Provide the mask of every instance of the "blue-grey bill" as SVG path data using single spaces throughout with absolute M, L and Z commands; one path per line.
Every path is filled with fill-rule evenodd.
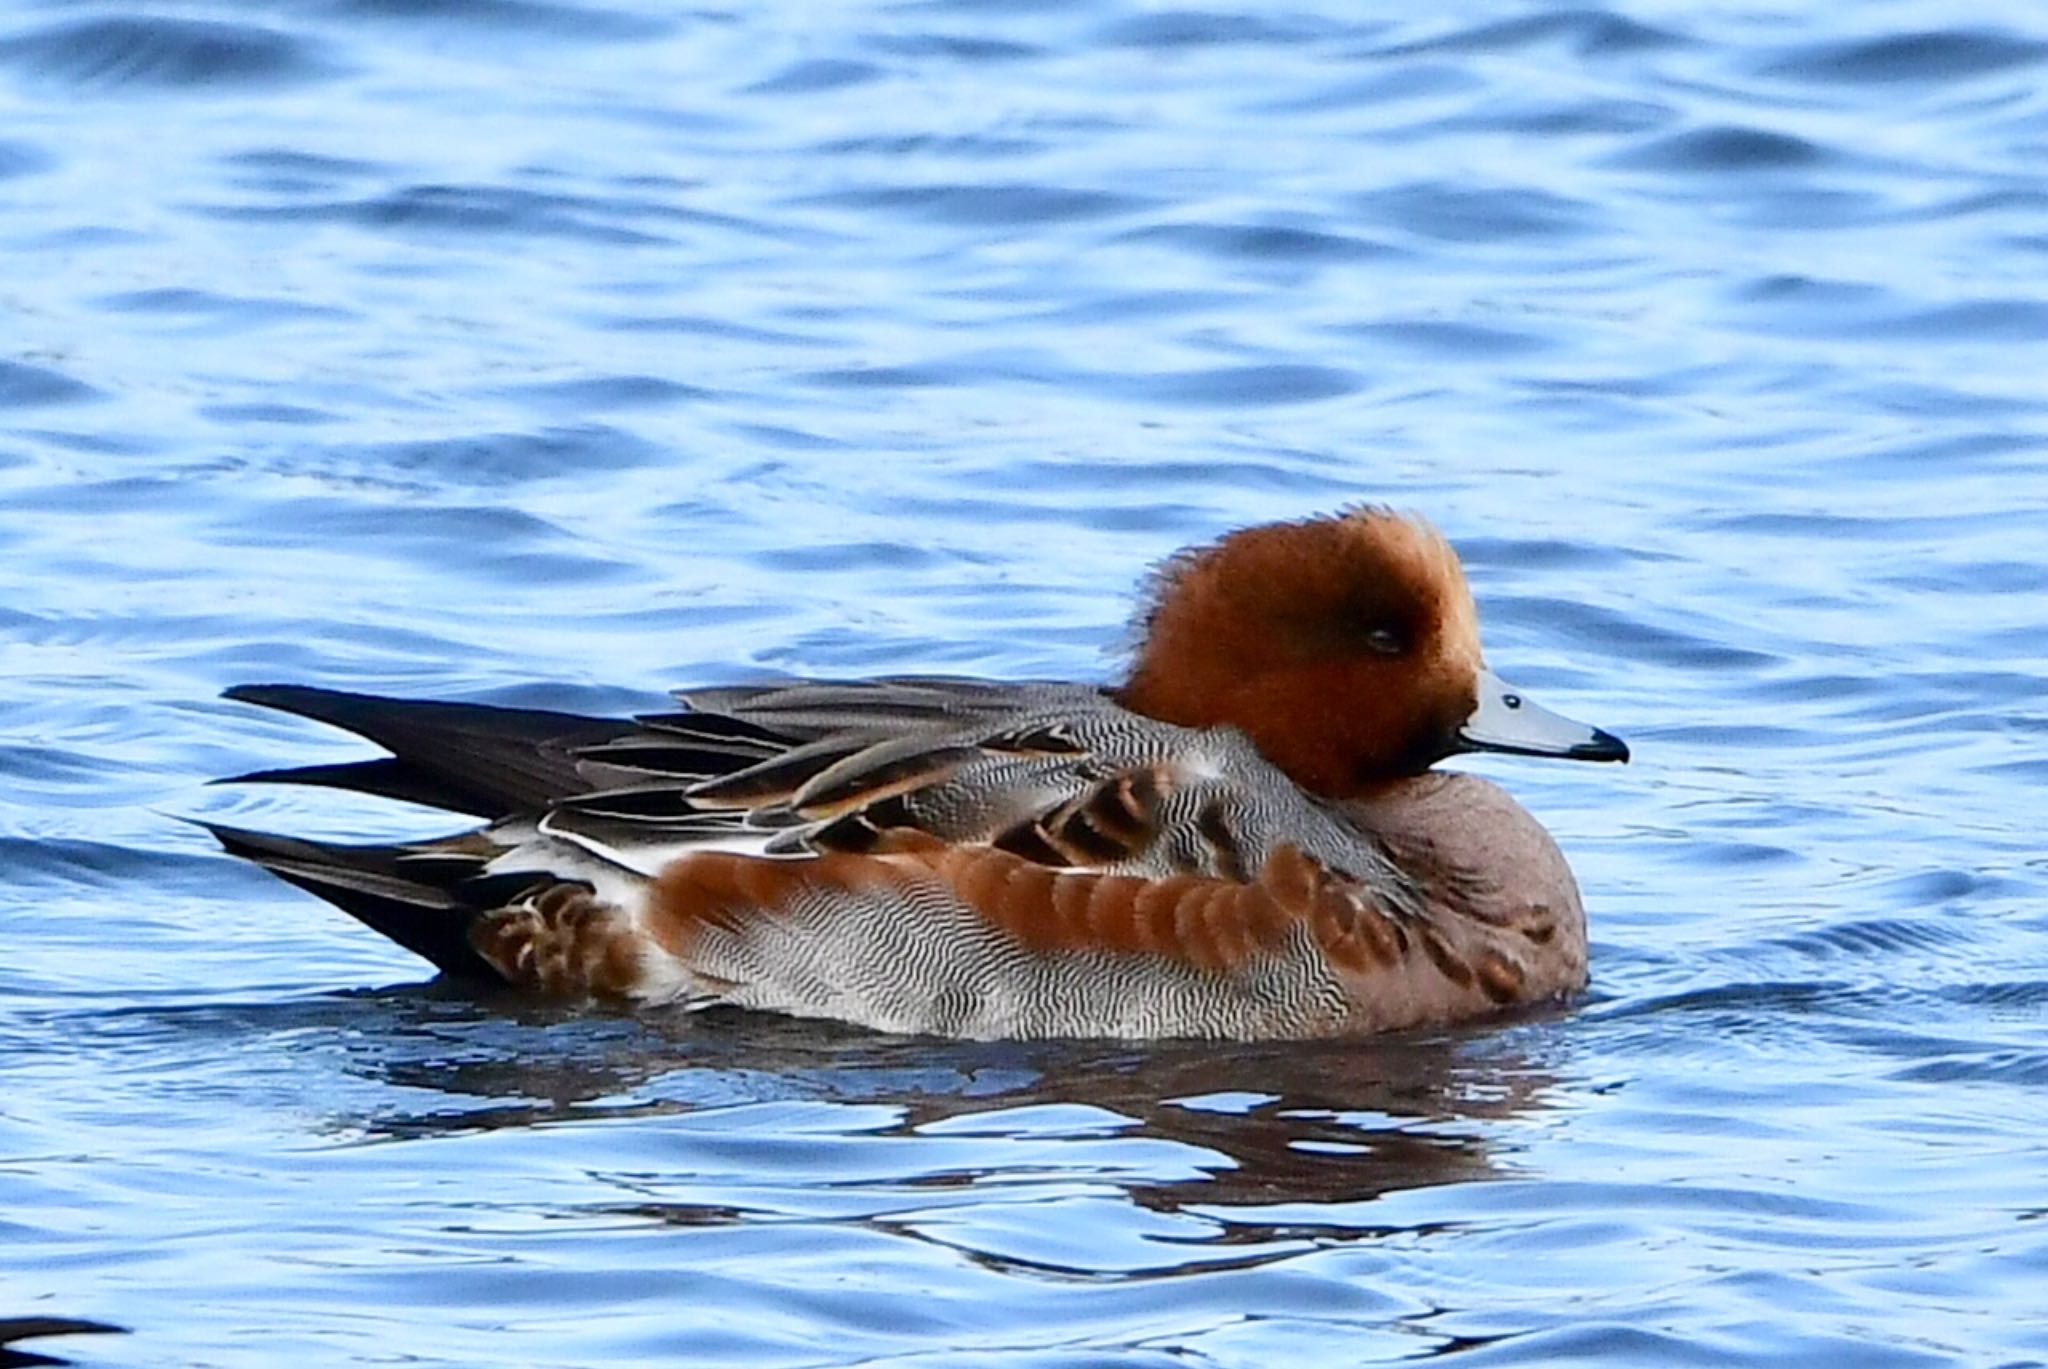
M 1464 749 L 1597 761 L 1628 761 L 1630 754 L 1627 744 L 1605 730 L 1574 721 L 1540 706 L 1484 668 L 1479 677 L 1477 706 L 1457 732 Z

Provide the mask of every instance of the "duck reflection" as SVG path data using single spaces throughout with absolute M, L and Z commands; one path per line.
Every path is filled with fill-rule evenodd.
M 352 1054 L 352 1069 L 448 1102 L 351 1120 L 346 1125 L 372 1137 L 408 1138 L 585 1119 L 684 1114 L 748 1103 L 795 1100 L 888 1105 L 898 1119 L 878 1129 L 867 1116 L 856 1127 L 864 1135 L 1001 1137 L 1014 1115 L 1021 1135 L 1031 1131 L 1022 1109 L 1088 1109 L 1083 1131 L 1173 1143 L 1171 1173 L 1117 1175 L 1131 1200 L 1161 1213 L 1199 1204 L 1215 1220 L 1218 1209 L 1363 1202 L 1397 1190 L 1501 1177 L 1492 1124 L 1544 1108 L 1559 1080 L 1515 1046 L 1531 1033 L 1506 1030 L 1329 1043 L 1212 1043 L 967 1042 L 881 1036 L 829 1024 L 745 1014 L 602 1016 L 537 1008 L 528 1000 L 483 1001 L 466 991 L 433 987 L 352 995 L 382 1007 L 390 1030 L 364 1032 Z M 634 1204 L 645 1215 L 692 1223 L 720 1220 L 715 1211 Z M 974 1182 L 981 1173 L 922 1174 L 923 1183 Z

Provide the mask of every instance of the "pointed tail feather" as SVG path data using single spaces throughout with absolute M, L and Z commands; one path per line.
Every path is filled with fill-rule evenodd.
M 326 843 L 261 833 L 201 820 L 198 824 L 208 829 L 229 853 L 252 861 L 281 878 L 348 912 L 366 925 L 447 973 L 458 977 L 503 982 L 471 946 L 468 929 L 479 912 L 503 900 L 498 878 L 480 877 L 482 860 L 422 859 L 410 847 Z
M 460 703 L 402 700 L 305 686 L 270 684 L 234 686 L 223 697 L 264 706 L 337 726 L 384 747 L 393 754 L 380 760 L 253 772 L 235 780 L 308 783 L 394 798 L 487 818 L 542 809 L 557 800 L 595 787 L 578 765 L 575 750 L 615 740 L 636 730 L 630 721 L 592 718 L 576 714 Z

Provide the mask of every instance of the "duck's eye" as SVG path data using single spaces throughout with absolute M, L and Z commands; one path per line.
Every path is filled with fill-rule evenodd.
M 1373 650 L 1382 654 L 1399 655 L 1406 647 L 1405 641 L 1395 629 L 1381 627 L 1370 630 L 1366 636 L 1366 643 Z

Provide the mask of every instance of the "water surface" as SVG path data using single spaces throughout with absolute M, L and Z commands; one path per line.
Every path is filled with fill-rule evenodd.
M 129 1333 L 36 1342 L 85 1365 L 1270 1365 L 1281 1363 L 2047 1364 L 2048 851 L 2040 834 L 2048 667 L 2048 20 L 2033 6 L 1854 5 L 1314 6 L 1234 11 L 1073 0 L 671 8 L 644 0 L 75 2 L 13 5 L 0 30 L 0 928 L 0 1315 L 104 1320 Z M 212 775 L 363 754 L 322 729 L 217 700 L 227 684 L 265 680 L 600 711 L 650 706 L 671 686 L 790 673 L 1111 677 L 1133 585 L 1159 556 L 1230 527 L 1364 499 L 1426 510 L 1466 553 L 1495 666 L 1552 705 L 1629 737 L 1629 769 L 1484 762 L 1559 834 L 1584 884 L 1595 935 L 1593 991 L 1570 1011 L 1455 1033 L 1306 1048 L 934 1043 L 745 1017 L 573 1015 L 426 986 L 419 961 L 220 854 L 177 816 L 365 839 L 434 830 L 434 819 L 328 795 L 203 787 Z

